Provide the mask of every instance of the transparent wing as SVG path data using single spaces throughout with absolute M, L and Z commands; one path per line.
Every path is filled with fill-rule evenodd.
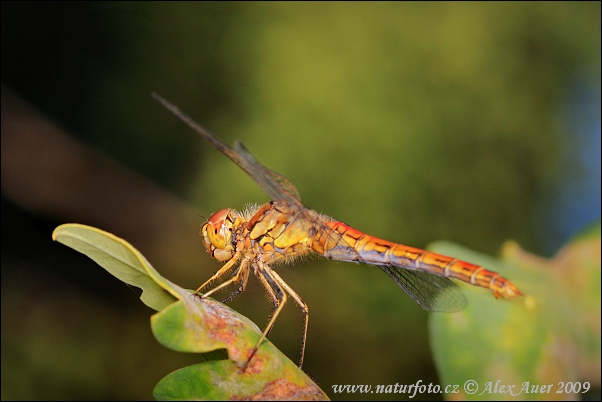
M 290 202 L 293 199 L 292 205 L 300 203 L 300 195 L 297 189 L 289 179 L 282 175 L 264 166 L 259 162 L 253 156 L 240 141 L 235 141 L 235 147 L 237 154 L 241 159 L 240 163 L 227 154 L 237 164 L 262 187 L 262 188 L 273 200 L 280 199 L 284 199 Z
M 378 265 L 385 272 L 413 299 L 425 310 L 431 312 L 456 312 L 465 308 L 468 303 L 460 288 L 448 278 L 443 277 L 431 274 L 427 272 L 400 268 L 394 266 Z
M 235 163 L 253 179 L 270 196 L 272 200 L 285 200 L 290 206 L 294 205 L 302 207 L 298 190 L 295 187 L 288 179 L 280 174 L 275 172 L 259 163 L 245 147 L 242 143 L 237 141 L 234 149 L 222 141 L 183 112 L 177 107 L 166 100 L 156 93 L 152 93 L 153 97 L 171 112 L 195 131 L 211 144 Z

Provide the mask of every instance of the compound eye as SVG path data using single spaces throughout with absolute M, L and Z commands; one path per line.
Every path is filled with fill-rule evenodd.
M 203 239 L 207 248 L 215 258 L 221 261 L 227 261 L 233 254 L 233 246 L 231 245 L 232 231 L 232 225 L 231 212 L 228 208 L 217 212 L 211 216 L 203 228 Z
M 230 211 L 230 209 L 224 209 L 214 213 L 210 218 L 209 217 L 208 224 L 215 225 L 220 225 L 226 220 L 228 215 Z

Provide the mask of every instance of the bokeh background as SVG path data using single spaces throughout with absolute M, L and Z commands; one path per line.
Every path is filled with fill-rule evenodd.
M 449 240 L 488 254 L 495 254 L 504 240 L 515 239 L 527 250 L 549 257 L 578 230 L 600 217 L 600 3 L 194 3 L 110 3 L 2 2 L 2 354 L 2 399 L 150 399 L 155 383 L 174 369 L 199 362 L 199 357 L 166 350 L 153 339 L 148 320 L 153 312 L 138 301 L 138 291 L 125 286 L 87 258 L 51 240 L 52 230 L 59 224 L 73 222 L 99 227 L 130 241 L 167 278 L 185 287 L 196 288 L 220 266 L 206 254 L 197 231 L 208 215 L 224 207 L 243 209 L 247 203 L 263 203 L 269 200 L 246 175 L 155 102 L 149 95 L 153 90 L 172 101 L 227 142 L 241 139 L 262 163 L 294 181 L 306 205 L 371 234 L 421 248 L 436 240 Z M 333 399 L 351 397 L 332 393 L 332 384 L 402 384 L 438 382 L 427 339 L 426 314 L 377 268 L 311 259 L 278 270 L 310 307 L 309 334 L 304 368 Z M 280 316 L 269 338 L 295 362 L 298 358 L 302 325 L 301 312 L 291 303 Z M 251 279 L 250 287 L 230 305 L 263 327 L 272 308 L 257 282 Z M 402 400 L 407 395 L 376 395 Z M 415 399 L 432 399 L 438 395 L 417 395 Z

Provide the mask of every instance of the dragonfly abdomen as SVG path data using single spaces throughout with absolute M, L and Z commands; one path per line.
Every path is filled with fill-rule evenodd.
M 332 258 L 347 261 L 352 261 L 371 264 L 384 265 L 394 265 L 409 269 L 422 269 L 416 262 L 425 251 L 417 248 L 409 247 L 365 234 L 341 222 L 327 222 L 328 226 L 341 236 L 341 241 L 336 241 L 335 244 L 328 244 L 324 247 L 326 256 Z
M 341 236 L 345 243 L 349 245 L 348 250 L 340 249 L 340 243 L 328 251 L 332 258 L 378 265 L 391 265 L 407 269 L 425 271 L 439 276 L 457 279 L 464 282 L 491 290 L 497 299 L 500 295 L 506 298 L 512 298 L 522 294 L 512 283 L 495 272 L 487 270 L 480 266 L 472 264 L 450 257 L 407 246 L 371 236 L 361 232 L 341 222 L 327 222 L 328 226 Z

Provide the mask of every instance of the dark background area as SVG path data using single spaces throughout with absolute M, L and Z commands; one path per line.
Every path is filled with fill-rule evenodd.
M 166 350 L 152 338 L 148 317 L 154 313 L 138 300 L 138 291 L 125 286 L 87 258 L 51 240 L 53 228 L 69 221 L 95 226 L 124 238 L 138 248 L 162 275 L 184 287 L 197 288 L 220 266 L 206 254 L 197 231 L 209 214 L 225 207 L 244 209 L 246 203 L 263 203 L 269 200 L 241 170 L 178 121 L 149 96 L 156 91 L 228 142 L 240 139 L 263 164 L 288 177 L 297 186 L 306 205 L 372 235 L 422 248 L 441 238 L 493 255 L 506 239 L 515 239 L 527 250 L 549 257 L 581 228 L 600 217 L 600 3 L 226 3 L 118 3 L 2 2 L 2 399 L 150 399 L 153 385 L 171 371 L 199 361 L 197 357 Z M 402 384 L 438 382 L 427 341 L 426 314 L 377 268 L 311 259 L 278 270 L 309 306 L 311 312 L 304 368 L 333 399 L 332 384 Z M 298 360 L 302 313 L 290 302 L 277 321 L 269 339 L 294 361 Z M 272 307 L 253 278 L 247 291 L 230 305 L 263 327 Z

